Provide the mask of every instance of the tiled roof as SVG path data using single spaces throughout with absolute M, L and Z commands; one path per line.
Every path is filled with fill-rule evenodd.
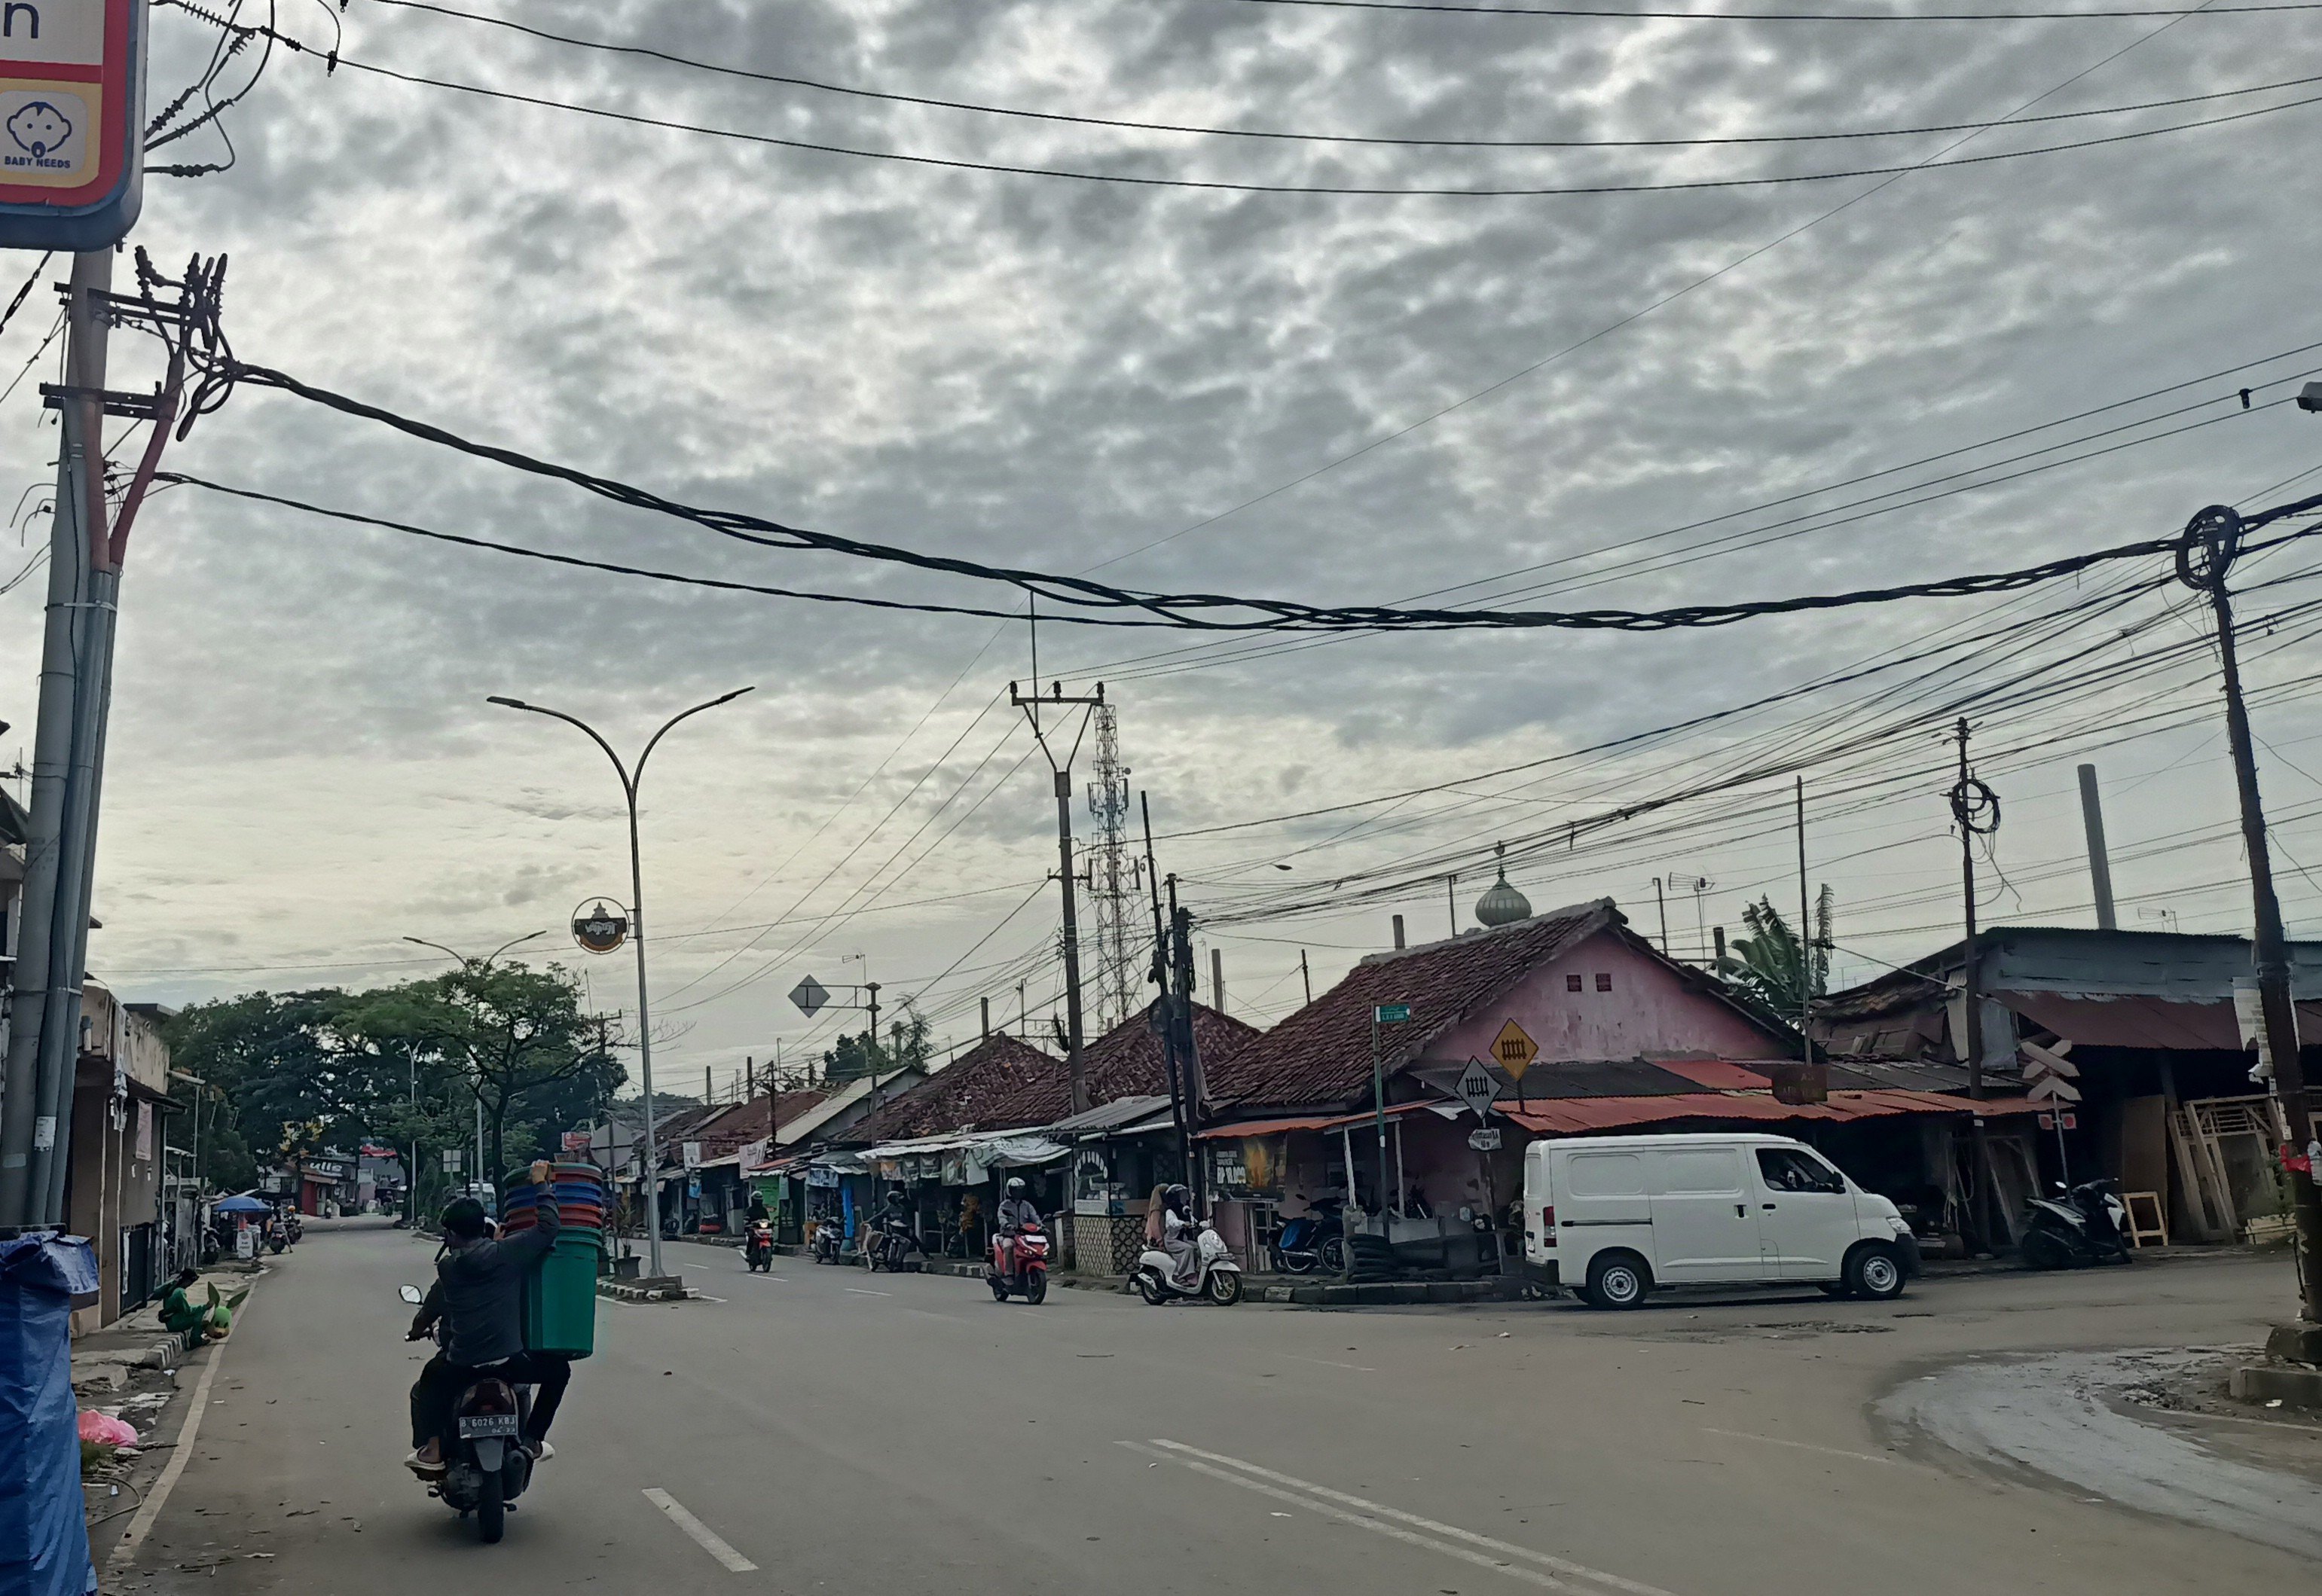
M 853 1144 L 902 1140 L 965 1129 L 993 1130 L 1048 1124 L 1072 1111 L 1065 1062 L 1003 1033 L 993 1033 L 919 1086 L 888 1102 L 848 1128 L 842 1140 Z
M 1168 1089 L 1163 1044 L 1151 1025 L 1156 999 L 1088 1044 L 1083 1051 L 1083 1072 L 1092 1107 L 1126 1097 L 1146 1095 L 1166 1096 Z M 1192 1007 L 1194 1038 L 1205 1077 L 1261 1035 L 1255 1027 L 1197 1002 Z
M 1366 958 L 1332 989 L 1204 1073 L 1211 1111 L 1229 1104 L 1247 1108 L 1339 1105 L 1368 1095 L 1372 1069 L 1374 1007 L 1405 1002 L 1412 1010 L 1410 1021 L 1377 1027 L 1381 1065 L 1391 1075 L 1420 1053 L 1433 1038 L 1532 971 L 1603 929 L 1625 924 L 1611 898 L 1605 898 L 1541 914 L 1504 927 L 1403 952 Z
M 691 1138 L 702 1142 L 705 1157 L 721 1157 L 748 1143 L 765 1138 L 772 1129 L 768 1096 L 763 1093 L 745 1103 L 730 1106 L 712 1119 L 699 1124 Z M 830 1095 L 827 1090 L 798 1090 L 781 1094 L 778 1118 L 782 1127 L 790 1127 Z

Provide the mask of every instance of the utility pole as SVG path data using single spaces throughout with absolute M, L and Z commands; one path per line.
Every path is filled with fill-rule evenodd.
M 1161 880 L 1154 855 L 1148 798 L 1140 791 L 1139 801 L 1144 831 L 1146 875 L 1150 890 L 1154 943 L 1151 979 L 1158 994 L 1149 1012 L 1163 1045 L 1166 1081 L 1171 1106 L 1181 1169 L 1188 1185 L 1192 1185 L 1193 1169 L 1191 1145 L 1192 1119 L 1184 1090 L 1174 1000 L 1171 996 L 1171 966 L 1168 954 L 1169 942 L 1161 907 Z
M 1083 1112 L 1090 1107 L 1083 1063 L 1083 1024 L 1071 828 L 1072 763 L 1095 709 L 1105 703 L 1102 682 L 1092 696 L 1065 697 L 1060 681 L 1053 684 L 1049 697 L 1041 698 L 1036 679 L 1029 698 L 1019 693 L 1016 682 L 1010 683 L 1010 704 L 1025 710 L 1038 743 L 1052 768 L 1057 811 L 1061 906 L 1061 943 L 1066 985 L 1065 1046 L 1073 1112 Z M 1084 711 L 1072 746 L 1060 762 L 1040 723 L 1039 711 L 1043 706 L 1083 707 Z
M 197 328 L 213 333 L 222 266 L 194 262 L 181 283 L 161 278 L 138 251 L 139 296 L 112 294 L 113 249 L 76 253 L 67 292 L 65 382 L 40 388 L 47 406 L 60 412 L 60 432 L 24 878 L 21 892 L 10 1040 L 0 1105 L 0 1227 L 54 1226 L 62 1223 L 71 1116 L 121 576 L 130 530 L 177 420 L 188 345 Z M 170 353 L 167 381 L 151 395 L 106 390 L 108 329 L 116 323 L 157 333 Z M 103 422 L 106 415 L 149 421 L 152 427 L 142 457 L 108 526 Z M 177 290 L 174 304 L 154 297 L 156 287 Z
M 1300 948 L 1300 969 L 1304 1004 L 1310 1007 L 1312 1002 L 1310 971 L 1306 949 Z
M 2290 1145 L 2282 1150 L 2297 1232 L 2296 1254 L 2302 1318 L 2310 1326 L 2322 1324 L 2322 1196 L 2316 1184 L 2317 1141 L 2306 1092 L 2286 942 L 2271 868 L 2269 846 L 2254 764 L 2253 740 L 2238 669 L 2235 629 L 2227 582 L 2246 524 L 2229 506 L 2211 506 L 2192 517 L 2177 554 L 2177 575 L 2187 587 L 2208 594 L 2216 621 L 2229 743 L 2235 776 L 2244 843 L 2251 871 L 2253 905 L 2253 966 L 2259 987 L 2265 1052 L 2272 1066 L 2272 1086 L 2290 1132 Z
M 2078 765 L 2078 776 L 2098 929 L 2108 931 L 2117 929 L 2116 913 L 2096 768 L 2091 762 Z
M 2000 822 L 2000 803 L 1994 790 L 1972 775 L 1969 761 L 1970 725 L 1963 716 L 1955 725 L 1959 774 L 1948 798 L 1961 842 L 1963 898 L 1962 989 L 1963 1010 L 1959 1044 L 1964 1052 L 1971 1108 L 1971 1154 L 1970 1230 L 1987 1251 L 2005 1231 L 2005 1224 L 1994 1225 L 1995 1194 L 1988 1132 L 1979 1105 L 1988 1097 L 1985 1082 L 1974 847 L 1976 838 L 1995 834 Z
M 1796 823 L 1797 862 L 1801 910 L 1797 941 L 1800 956 L 1800 1029 L 1802 1043 L 1802 1061 L 1810 1071 L 1814 1062 L 1811 1032 L 1811 1014 L 1815 990 L 1815 966 L 1805 849 L 1805 831 L 1803 774 L 1796 777 Z
M 1197 1129 L 1205 1097 L 1204 1081 L 1193 1019 L 1196 989 L 1191 911 L 1177 905 L 1175 876 L 1169 877 L 1170 920 L 1171 1020 L 1175 1039 L 1174 1050 L 1180 1067 L 1188 1127 Z M 1207 1216 L 1206 1182 L 1200 1161 L 1194 1160 L 1187 1172 L 1198 1216 Z

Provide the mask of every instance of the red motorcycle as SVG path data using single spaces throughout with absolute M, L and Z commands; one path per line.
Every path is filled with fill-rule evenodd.
M 745 1235 L 745 1255 L 747 1268 L 754 1272 L 770 1272 L 773 1253 L 773 1233 L 770 1221 L 762 1219 L 750 1222 Z
M 986 1280 L 996 1301 L 1007 1302 L 1012 1295 L 1020 1294 L 1028 1304 L 1037 1305 L 1044 1300 L 1047 1287 L 1050 1242 L 1043 1228 L 1036 1224 L 1025 1224 L 1013 1237 L 1013 1268 L 1003 1265 L 1001 1237 L 994 1236 Z

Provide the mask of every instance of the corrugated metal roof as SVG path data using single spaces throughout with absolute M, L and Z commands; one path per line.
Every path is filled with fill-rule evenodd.
M 1792 1105 L 1777 1102 L 1769 1094 L 1709 1092 L 1656 1097 L 1579 1099 L 1532 1104 L 1522 1108 L 1502 1104 L 1501 1112 L 1514 1124 L 1540 1134 L 1571 1135 L 1676 1121 L 1772 1123 L 1785 1121 L 1841 1123 L 1902 1115 L 1961 1115 L 1975 1109 L 1967 1099 L 1908 1090 L 1881 1090 L 1860 1091 L 1832 1091 L 1825 1104 Z M 1980 1107 L 1985 1117 L 2001 1117 L 2037 1111 L 2039 1106 L 2020 1099 L 1989 1099 Z
M 1262 1136 L 1302 1130 L 1328 1132 L 1374 1123 L 1376 1109 L 1351 1113 L 1326 1113 L 1255 1119 L 1215 1126 L 1199 1133 L 1199 1139 L 1224 1139 Z M 1438 1110 L 1447 1105 L 1439 1101 L 1416 1101 L 1387 1105 L 1385 1117 L 1394 1120 L 1412 1113 Z
M 2242 1044 L 2233 1001 L 2199 1001 L 2131 996 L 2107 997 L 2000 990 L 1990 994 L 2012 1010 L 2066 1040 L 2089 1045 L 2135 1048 L 2239 1051 Z

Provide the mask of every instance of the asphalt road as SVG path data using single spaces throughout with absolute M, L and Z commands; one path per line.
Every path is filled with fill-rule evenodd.
M 2251 1537 L 2178 1521 L 1894 1431 L 1879 1401 L 1982 1354 L 2253 1343 L 2289 1296 L 2286 1263 L 2226 1258 L 2077 1275 L 1979 1277 L 1927 1283 L 1895 1304 L 1838 1304 L 1815 1294 L 1669 1302 L 1613 1317 L 1563 1303 L 1472 1309 L 1148 1309 L 1131 1299 L 1059 1289 L 1041 1309 L 996 1305 L 975 1282 L 782 1262 L 773 1277 L 750 1277 L 730 1250 L 672 1247 L 690 1282 L 716 1299 L 671 1306 L 599 1305 L 598 1355 L 580 1365 L 548 1464 L 490 1548 L 404 1472 L 407 1387 L 419 1360 L 395 1285 L 428 1278 L 432 1245 L 398 1231 L 357 1223 L 321 1226 L 265 1277 L 224 1346 L 187 1464 L 132 1565 L 107 1575 L 107 1591 L 365 1596 L 389 1591 L 526 1593 L 590 1587 L 663 1592 L 1265 1591 L 1480 1593 L 1544 1589 L 1596 1596 L 1845 1596 L 1885 1589 L 1942 1596 L 2024 1591 L 2117 1596 L 2208 1588 L 2310 1589 L 2311 1564 Z

